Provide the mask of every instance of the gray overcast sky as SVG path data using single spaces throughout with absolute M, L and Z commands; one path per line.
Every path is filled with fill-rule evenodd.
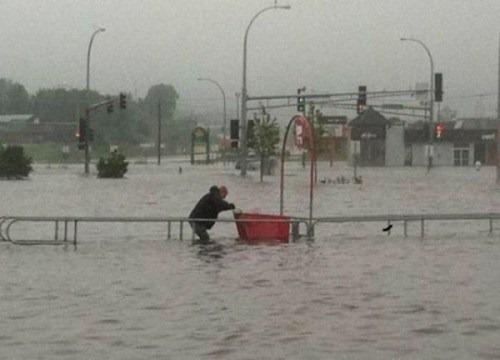
M 462 116 L 495 115 L 498 80 L 498 53 L 500 26 L 500 0 L 279 0 L 278 4 L 291 4 L 291 10 L 270 11 L 260 16 L 251 28 L 248 46 L 248 90 L 251 95 L 294 93 L 298 87 L 305 85 L 316 92 L 335 92 L 356 91 L 359 84 L 366 84 L 369 91 L 415 87 L 415 83 L 427 81 L 430 75 L 428 55 L 417 43 L 400 42 L 400 37 L 415 37 L 427 44 L 434 58 L 436 72 L 443 72 L 445 88 L 445 104 L 457 109 Z M 59 86 L 85 88 L 87 46 L 92 32 L 99 27 L 105 27 L 107 32 L 97 35 L 92 49 L 91 88 L 104 93 L 115 93 L 124 90 L 143 98 L 149 86 L 161 82 L 174 84 L 181 96 L 181 107 L 186 108 L 193 106 L 198 113 L 220 94 L 213 85 L 197 81 L 197 77 L 208 77 L 219 81 L 226 91 L 229 106 L 235 107 L 234 93 L 241 90 L 243 36 L 250 19 L 262 8 L 274 4 L 273 0 L 0 0 L 0 77 L 6 77 L 24 84 L 31 93 L 41 88 Z M 460 97 L 477 94 L 491 94 L 483 97 Z

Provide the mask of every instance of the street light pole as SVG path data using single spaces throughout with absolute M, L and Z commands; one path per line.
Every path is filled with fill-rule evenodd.
M 212 79 L 206 78 L 198 78 L 198 81 L 207 81 L 212 83 L 216 85 L 220 91 L 222 95 L 223 101 L 223 148 L 222 152 L 223 164 L 225 164 L 226 160 L 225 154 L 226 148 L 225 150 L 226 142 L 226 98 L 225 93 L 221 85 L 216 81 Z
M 497 122 L 496 143 L 496 184 L 500 186 L 500 36 L 499 38 L 499 42 L 498 65 L 498 83 L 497 106 Z
M 249 30 L 251 26 L 258 16 L 265 12 L 270 10 L 281 9 L 287 10 L 291 8 L 289 5 L 279 6 L 275 4 L 274 6 L 267 7 L 259 11 L 251 20 L 249 24 L 246 29 L 244 37 L 243 54 L 243 77 L 241 97 L 241 176 L 246 176 L 247 168 L 247 158 L 248 154 L 247 139 L 247 104 L 246 104 L 248 96 L 246 86 L 246 74 L 247 52 L 247 42 Z
M 87 101 L 85 115 L 86 120 L 85 123 L 85 135 L 86 133 L 85 140 L 85 174 L 89 174 L 89 148 L 88 141 L 89 127 L 89 123 L 90 115 L 89 117 L 90 95 L 90 61 L 91 49 L 94 38 L 99 32 L 104 32 L 106 28 L 99 28 L 93 33 L 90 39 L 87 56 L 86 89 Z
M 411 38 L 401 38 L 400 41 L 410 41 L 415 42 L 421 45 L 425 50 L 429 57 L 430 63 L 430 104 L 429 111 L 430 109 L 429 126 L 429 142 L 430 144 L 428 158 L 428 172 L 432 166 L 432 159 L 433 143 L 434 131 L 433 127 L 434 105 L 434 65 L 432 56 L 427 46 L 421 41 L 417 39 Z
M 240 93 L 238 92 L 235 93 L 236 101 L 236 117 L 234 118 L 238 119 L 240 115 L 239 104 L 240 104 L 239 97 L 240 97 Z

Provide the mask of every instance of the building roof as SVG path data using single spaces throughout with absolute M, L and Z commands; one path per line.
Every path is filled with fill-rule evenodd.
M 33 114 L 3 114 L 5 115 L 0 115 L 0 123 L 8 123 L 14 121 L 27 121 L 31 120 L 34 116 Z
M 461 118 L 456 120 L 455 125 L 455 129 L 467 129 L 484 130 L 488 130 L 497 129 L 500 123 L 496 118 Z
M 371 126 L 379 126 L 384 127 L 392 122 L 387 119 L 380 113 L 372 108 L 373 107 L 368 107 L 368 108 L 347 124 L 352 127 Z

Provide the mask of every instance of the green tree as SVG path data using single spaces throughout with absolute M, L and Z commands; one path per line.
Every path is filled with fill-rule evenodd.
M 178 146 L 177 142 L 179 133 L 179 127 L 183 125 L 174 118 L 177 102 L 179 96 L 173 85 L 165 84 L 157 84 L 150 87 L 143 101 L 140 103 L 141 109 L 145 116 L 143 117 L 144 122 L 140 125 L 144 127 L 146 125 L 149 129 L 149 133 L 154 135 L 152 140 L 156 141 L 158 128 L 158 106 L 160 103 L 162 125 L 161 123 L 162 132 L 161 137 L 163 142 L 167 142 L 167 152 L 171 153 L 176 151 Z
M 78 113 L 80 113 L 80 116 L 84 116 L 87 103 L 87 94 L 86 90 L 80 89 L 74 89 L 54 88 L 52 89 L 41 89 L 34 95 L 32 100 L 33 108 L 33 112 L 39 117 L 42 122 L 71 122 L 76 120 Z M 94 91 L 90 91 L 89 99 L 90 103 L 95 103 L 104 100 L 104 96 Z
M 157 115 L 158 111 L 158 104 L 160 101 L 162 118 L 170 119 L 175 112 L 177 101 L 179 97 L 178 93 L 172 85 L 161 84 L 157 84 L 150 87 L 144 100 L 144 109 L 151 114 Z
M 27 177 L 32 170 L 32 160 L 30 157 L 26 157 L 24 153 L 24 148 L 21 146 L 8 146 L 6 147 L 0 146 L 0 177 L 13 178 L 19 179 L 25 177 Z
M 13 82 L 10 80 L 1 78 L 0 81 L 0 114 L 25 114 L 30 112 L 30 97 L 24 86 L 18 83 Z
M 147 117 L 143 112 L 138 103 L 133 100 L 130 94 L 127 95 L 127 109 L 121 110 L 116 102 L 114 105 L 114 111 L 108 114 L 105 107 L 103 107 L 91 112 L 90 121 L 90 127 L 94 129 L 95 137 L 95 142 L 99 144 L 120 143 L 137 143 L 142 141 L 148 137 L 150 130 L 145 124 Z M 95 91 L 90 91 L 88 99 L 86 90 L 74 89 L 54 88 L 56 89 L 43 89 L 37 92 L 32 101 L 35 114 L 40 118 L 42 122 L 55 122 L 68 123 L 72 122 L 76 125 L 79 117 L 85 116 L 85 110 L 88 103 L 92 105 L 109 99 L 116 98 L 117 96 L 103 95 Z
M 248 146 L 256 151 L 260 159 L 260 181 L 263 181 L 265 163 L 268 164 L 271 156 L 277 154 L 277 147 L 279 143 L 279 127 L 275 118 L 271 121 L 270 115 L 264 113 L 262 118 L 254 123 L 253 136 L 249 137 Z
M 122 178 L 127 171 L 128 162 L 125 160 L 125 156 L 114 151 L 109 156 L 107 159 L 101 157 L 96 165 L 98 172 L 98 178 Z

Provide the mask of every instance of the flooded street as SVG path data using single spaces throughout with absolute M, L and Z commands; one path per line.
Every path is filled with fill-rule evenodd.
M 79 224 L 78 246 L 19 246 L 0 242 L 0 359 L 337 359 L 439 358 L 448 359 L 499 359 L 500 312 L 498 278 L 500 274 L 500 223 L 495 223 L 492 237 L 486 222 L 433 222 L 426 226 L 426 237 L 421 240 L 419 224 L 410 224 L 406 238 L 401 224 L 395 224 L 390 236 L 383 232 L 384 223 L 317 225 L 315 242 L 301 242 L 278 246 L 251 246 L 234 242 L 237 235 L 234 223 L 219 223 L 209 232 L 217 244 L 203 247 L 190 245 L 190 229 L 186 229 L 186 241 L 180 241 L 175 230 L 173 239 L 167 240 L 165 224 Z M 194 166 L 168 162 L 163 166 L 131 164 L 125 179 L 106 180 L 83 176 L 83 165 L 55 166 L 38 165 L 26 181 L 0 181 L 1 215 L 58 216 L 187 216 L 198 199 L 214 184 L 228 186 L 228 200 L 246 212 L 279 213 L 279 175 L 269 176 L 260 184 L 258 173 L 252 172 L 244 179 L 229 165 Z M 344 163 L 319 164 L 314 216 L 439 213 L 492 212 L 500 211 L 500 190 L 495 189 L 495 168 L 435 168 L 427 176 L 424 168 L 361 168 L 362 185 L 328 183 L 338 176 L 352 177 L 352 169 Z M 286 165 L 285 214 L 304 217 L 308 216 L 309 170 L 292 163 Z M 50 234 L 53 228 L 36 225 L 13 231 L 12 236 Z M 221 217 L 232 217 L 229 211 Z

